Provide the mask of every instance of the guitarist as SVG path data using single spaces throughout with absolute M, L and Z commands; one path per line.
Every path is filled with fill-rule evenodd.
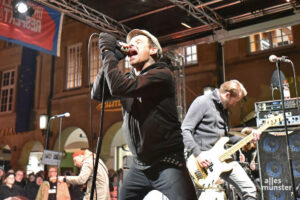
M 200 166 L 206 168 L 211 165 L 210 159 L 203 156 L 202 151 L 206 151 L 211 149 L 220 137 L 224 136 L 228 136 L 228 109 L 236 105 L 241 99 L 247 95 L 247 92 L 243 85 L 237 80 L 230 80 L 222 84 L 219 89 L 215 89 L 213 92 L 196 98 L 191 105 L 182 124 L 182 131 L 184 143 L 188 150 L 191 151 L 196 158 Z M 241 191 L 244 200 L 253 200 L 257 199 L 256 189 L 253 183 L 241 166 L 237 162 L 233 161 L 233 170 L 221 174 L 221 178 L 228 182 Z M 249 130 L 254 137 L 253 141 L 256 141 L 260 138 L 261 132 L 254 129 L 245 128 L 244 132 Z M 236 136 L 230 136 L 230 143 L 236 143 L 243 138 Z

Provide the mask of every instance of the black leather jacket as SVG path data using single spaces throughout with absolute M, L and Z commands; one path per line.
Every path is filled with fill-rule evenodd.
M 173 74 L 166 63 L 158 62 L 146 68 L 137 77 L 134 72 L 122 74 L 118 67 L 118 61 L 115 57 L 113 52 L 107 51 L 103 53 L 103 67 L 98 74 L 92 90 L 92 99 L 101 100 L 101 94 L 102 82 L 104 75 L 110 93 L 112 96 L 120 98 L 122 104 L 123 120 L 123 131 L 128 145 L 135 158 L 137 164 L 146 168 L 151 166 L 158 162 L 161 158 L 167 155 L 178 152 L 183 152 L 183 141 L 181 133 L 180 124 L 178 118 L 175 100 L 175 87 Z M 108 98 L 109 94 L 106 93 Z

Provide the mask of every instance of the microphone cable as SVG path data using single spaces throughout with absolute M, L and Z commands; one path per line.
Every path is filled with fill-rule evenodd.
M 91 53 L 90 52 L 91 45 L 91 41 L 94 36 L 98 36 L 99 38 L 99 34 L 97 33 L 92 33 L 89 38 L 88 43 L 88 77 L 89 95 L 89 112 L 90 124 L 89 122 L 90 130 L 90 140 L 91 148 L 90 148 L 92 152 L 93 172 L 95 168 L 95 157 L 93 152 L 95 151 L 94 146 L 93 137 L 94 139 L 93 129 L 93 125 L 92 108 L 92 104 L 91 87 L 91 76 L 90 72 L 91 68 L 90 57 Z M 97 198 L 97 189 L 96 191 L 96 200 Z M 93 191 L 91 191 L 91 197 Z

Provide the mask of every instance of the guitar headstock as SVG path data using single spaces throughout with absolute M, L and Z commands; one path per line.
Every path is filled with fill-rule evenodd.
M 266 125 L 268 127 L 274 126 L 275 125 L 284 119 L 283 114 L 279 114 L 275 116 L 275 115 L 270 116 L 267 120 L 266 118 L 264 125 Z

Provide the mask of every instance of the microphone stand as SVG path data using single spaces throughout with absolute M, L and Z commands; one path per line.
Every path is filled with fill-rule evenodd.
M 57 162 L 58 171 L 57 176 L 58 177 L 59 172 L 60 174 L 60 169 L 61 157 L 61 153 L 60 155 L 61 151 L 61 136 L 62 122 L 62 117 L 58 118 L 60 119 L 59 130 L 59 136 L 58 140 L 59 138 L 58 145 L 58 149 L 59 155 L 58 153 L 59 157 L 58 157 L 60 161 L 60 162 Z
M 298 94 L 297 82 L 295 70 L 294 65 L 292 61 L 290 61 L 293 71 L 293 75 L 295 86 L 296 97 L 299 97 Z
M 48 140 L 49 142 L 49 132 L 50 126 L 51 118 L 49 117 L 47 125 L 47 128 L 45 140 L 45 149 L 48 149 L 49 147 Z
M 93 200 L 94 192 L 96 185 L 96 180 L 98 167 L 100 155 L 102 143 L 102 139 L 103 125 L 104 112 L 105 104 L 104 106 L 105 100 L 105 88 L 106 80 L 104 75 L 102 85 L 102 97 L 101 102 L 102 106 L 101 111 L 100 125 L 99 130 L 99 134 L 97 143 L 96 154 L 94 169 L 93 174 L 92 185 L 91 189 L 90 200 Z M 96 195 L 97 197 L 97 193 L 96 191 Z
M 276 61 L 276 67 L 278 72 L 278 76 L 280 92 L 281 99 L 282 105 L 283 114 L 284 120 L 285 133 L 285 138 L 287 146 L 287 156 L 289 165 L 290 175 L 292 191 L 292 196 L 294 200 L 296 200 L 296 195 L 295 186 L 293 170 L 292 165 L 291 155 L 290 151 L 289 136 L 287 126 L 286 113 L 284 97 L 283 92 L 283 88 L 280 75 L 280 65 L 279 61 Z M 296 78 L 295 81 L 296 83 Z
M 61 156 L 62 155 L 61 152 L 60 148 L 61 146 L 61 137 L 62 121 L 62 117 L 58 118 L 60 119 L 59 128 L 58 146 L 58 157 L 59 161 L 57 161 L 57 168 L 56 183 L 56 200 L 57 198 L 58 192 L 57 194 L 58 188 L 58 177 L 60 172 Z

